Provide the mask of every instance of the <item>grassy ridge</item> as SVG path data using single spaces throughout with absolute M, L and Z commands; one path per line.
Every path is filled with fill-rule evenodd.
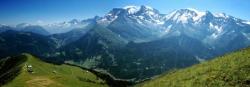
M 4 85 L 2 86 L 5 87 L 107 87 L 107 84 L 102 80 L 97 77 L 92 73 L 82 69 L 78 67 L 71 66 L 62 64 L 63 65 L 56 65 L 48 63 L 46 63 L 33 56 L 29 54 L 24 54 L 16 58 L 28 58 L 24 61 L 21 62 L 23 63 L 18 63 L 18 65 L 13 66 L 12 69 L 16 68 L 16 69 L 20 68 L 18 72 L 7 72 L 10 70 L 8 70 L 4 73 L 8 73 L 5 75 L 13 75 L 13 73 L 17 73 L 16 77 L 15 78 Z M 27 68 L 26 65 L 32 65 L 33 73 L 27 72 Z M 1 65 L 5 65 L 3 61 L 0 66 L 1 69 L 2 68 Z
M 171 72 L 167 74 L 162 75 L 152 80 L 148 81 L 142 83 L 137 85 L 139 87 L 250 87 L 250 48 L 248 48 L 233 53 L 227 54 L 224 56 L 219 57 L 214 59 L 210 61 L 204 62 L 200 64 L 195 65 L 189 68 L 179 70 Z

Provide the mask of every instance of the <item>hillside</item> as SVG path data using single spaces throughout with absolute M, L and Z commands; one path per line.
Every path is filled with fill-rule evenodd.
M 55 63 L 68 63 L 85 68 L 93 70 L 97 70 L 109 73 L 116 78 L 137 81 L 144 80 L 171 70 L 174 69 L 178 69 L 187 67 L 205 60 L 209 60 L 220 55 L 250 46 L 250 21 L 238 18 L 225 13 L 219 14 L 213 12 L 193 9 L 191 8 L 176 9 L 168 13 L 163 13 L 152 7 L 143 5 L 141 6 L 130 6 L 116 7 L 110 10 L 102 16 L 97 16 L 87 19 L 80 20 L 76 19 L 54 23 L 47 23 L 44 25 L 36 25 L 34 22 L 30 24 L 24 23 L 13 25 L 0 24 L 0 59 L 9 56 L 17 55 L 21 53 L 30 53 L 37 56 L 43 60 Z
M 224 56 L 219 57 L 214 59 L 210 61 L 204 62 L 200 64 L 195 65 L 189 68 L 179 70 L 170 72 L 168 74 L 164 74 L 152 80 L 144 82 L 136 86 L 143 87 L 250 87 L 250 48 L 248 48 L 233 53 L 227 54 Z
M 7 30 L 9 31 L 2 32 L 0 35 L 0 50 L 1 56 L 0 54 L 0 59 L 8 56 L 17 55 L 21 53 L 30 53 L 39 56 L 44 56 L 41 58 L 45 58 L 43 57 L 49 55 L 47 54 L 54 51 L 56 47 L 56 43 L 54 41 L 47 37 L 42 35 L 30 32 L 23 32 L 11 30 Z
M 46 63 L 33 56 L 29 54 L 21 54 L 23 55 L 13 57 L 9 57 L 0 61 L 0 86 L 7 87 L 36 87 L 104 87 L 108 86 L 105 81 L 99 78 L 94 74 L 86 70 L 84 70 L 78 67 L 66 65 L 64 64 L 60 65 L 56 65 L 48 63 Z M 27 67 L 31 65 L 32 67 L 30 68 Z

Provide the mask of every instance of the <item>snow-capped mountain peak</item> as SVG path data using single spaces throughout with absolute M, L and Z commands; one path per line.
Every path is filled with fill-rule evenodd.
M 25 23 L 20 23 L 22 24 L 18 24 L 14 27 L 19 28 L 24 28 L 28 26 L 31 26 L 31 24 Z
M 122 8 L 116 8 L 112 9 L 107 15 L 104 16 L 112 16 L 127 15 L 144 15 L 142 14 L 147 15 L 155 15 L 160 14 L 159 11 L 151 7 L 142 5 L 143 6 L 133 6 L 129 5 L 131 6 L 126 6 Z
M 141 6 L 140 7 L 140 11 L 145 12 L 151 11 L 152 12 L 156 12 L 154 13 L 158 12 L 157 13 L 159 12 L 157 10 L 153 8 L 148 6 L 143 5 Z
M 206 16 L 206 15 L 208 12 L 199 11 L 195 9 L 191 8 L 185 8 L 187 9 L 182 9 L 176 10 L 167 15 L 166 14 L 166 19 L 169 20 L 176 21 L 178 23 L 187 23 L 191 21 L 192 22 L 197 22 L 201 21 L 201 18 L 205 16 Z
M 128 13 L 129 14 L 134 14 L 140 10 L 140 7 L 136 6 L 126 6 L 122 8 L 125 9 Z
M 141 7 L 140 5 L 140 9 L 137 13 L 137 15 L 143 15 L 152 16 L 156 16 L 160 15 L 160 12 L 157 10 L 151 7 L 142 5 Z
M 131 6 L 126 6 L 122 8 L 128 12 L 128 14 L 135 14 L 139 12 L 141 13 L 146 12 L 147 13 L 148 11 L 149 15 L 151 11 L 151 14 L 155 12 L 156 10 L 153 8 L 152 7 L 143 5 L 139 6 L 135 6 L 129 5 Z
M 141 7 L 140 5 L 140 10 L 133 16 L 135 17 L 142 22 L 144 21 L 144 22 L 156 24 L 164 24 L 164 21 L 163 14 L 162 14 L 157 10 L 151 7 L 142 5 Z
M 99 20 L 98 19 L 98 23 L 103 25 L 107 25 L 114 21 L 115 20 L 119 17 L 125 17 L 134 21 L 134 20 L 138 23 L 143 24 L 147 23 L 158 24 L 164 24 L 162 16 L 159 12 L 159 11 L 151 7 L 142 5 L 143 6 L 133 6 L 129 5 L 131 6 L 126 6 L 122 8 L 115 8 L 113 9 L 107 14 Z

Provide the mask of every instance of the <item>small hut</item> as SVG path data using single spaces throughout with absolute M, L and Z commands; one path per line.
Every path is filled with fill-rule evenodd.
M 33 72 L 32 65 L 27 65 L 27 71 L 31 73 Z

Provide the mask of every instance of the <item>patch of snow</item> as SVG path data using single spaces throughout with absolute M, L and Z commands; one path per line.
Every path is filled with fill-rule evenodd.
M 65 22 L 59 22 L 50 24 L 42 25 L 42 27 L 46 28 L 44 29 L 53 34 L 58 33 L 64 33 L 76 28 L 83 28 L 90 24 L 89 22 L 83 22 L 77 21 L 79 22 L 73 21 L 69 21 Z
M 170 32 L 170 29 L 168 28 L 163 32 L 168 33 Z
M 210 22 L 209 25 L 210 29 L 216 30 L 215 31 L 211 36 L 212 38 L 216 38 L 220 35 L 222 34 L 223 28 L 221 26 L 215 25 L 214 24 Z
M 214 26 L 210 21 L 209 26 L 211 28 L 215 27 Z
M 100 19 L 97 20 L 98 23 L 104 26 L 106 26 L 119 17 L 116 15 L 112 15 L 114 14 L 110 13 Z
M 140 9 L 140 7 L 136 6 L 126 6 L 123 8 L 127 10 L 129 14 L 133 14 L 139 11 Z
M 156 20 L 155 19 L 156 24 L 162 25 L 163 23 L 164 25 L 164 21 Z
M 214 33 L 210 36 L 213 38 L 217 38 L 219 35 L 215 33 Z
M 242 32 L 243 35 L 249 40 L 250 40 L 250 33 L 246 33 Z
M 176 20 L 178 22 L 187 23 L 189 19 L 196 22 L 200 22 L 199 21 L 202 17 L 206 15 L 206 12 L 202 12 L 192 8 L 188 8 L 186 9 L 178 10 L 174 11 L 169 14 L 165 16 L 166 20 L 170 19 L 171 17 L 174 21 Z M 183 12 L 184 11 L 186 12 Z
M 139 6 L 129 5 L 124 7 L 123 8 L 123 9 L 136 8 Z
M 222 27 L 216 26 L 215 25 L 215 29 L 219 32 L 217 33 L 221 33 L 222 31 Z
M 140 21 L 142 20 L 136 19 L 135 19 L 139 24 L 144 24 Z
M 177 21 L 177 22 L 188 23 L 188 16 L 186 15 L 181 15 Z
M 211 29 L 214 29 L 218 32 L 216 33 L 221 33 L 223 29 L 222 28 L 221 26 L 215 25 L 213 25 L 210 21 L 209 26 Z
M 139 19 L 144 19 L 144 16 L 139 16 L 138 15 Z
M 166 28 L 171 29 L 172 25 L 170 25 Z
M 166 21 L 167 20 L 174 16 L 176 14 L 177 10 L 174 11 L 169 14 L 165 16 Z M 175 17 L 175 19 L 176 19 L 176 18 Z
M 32 26 L 32 24 L 24 23 L 22 23 L 17 25 L 14 27 L 19 28 L 24 28 L 28 26 Z
M 250 25 L 250 21 L 246 21 L 242 22 L 242 23 Z
M 149 15 L 154 15 L 156 14 L 152 11 L 147 11 L 146 13 Z
M 201 19 L 201 17 L 205 16 L 206 14 L 206 12 L 197 12 L 197 15 L 193 17 L 193 21 L 197 21 Z
M 165 33 L 168 33 L 172 27 L 172 25 L 170 25 L 165 29 Z
M 193 8 L 187 8 L 187 9 L 195 12 L 196 14 L 197 15 L 192 15 L 193 17 L 192 16 L 193 21 L 197 21 L 201 19 L 201 17 L 205 16 L 206 14 L 206 12 L 199 11 Z
M 199 11 L 193 8 L 185 8 L 192 11 L 193 11 L 197 13 L 199 13 Z
M 107 16 L 112 16 L 112 14 L 110 13 L 108 13 Z
M 177 13 L 172 16 L 175 16 L 171 19 L 173 20 L 177 20 L 179 15 L 181 14 L 179 13 Z
M 224 13 L 218 13 L 213 15 L 216 17 L 228 18 L 229 16 Z
M 152 10 L 153 10 L 153 8 L 149 6 L 145 6 L 147 9 Z
M 240 26 L 245 26 L 241 23 L 237 22 L 236 24 Z

